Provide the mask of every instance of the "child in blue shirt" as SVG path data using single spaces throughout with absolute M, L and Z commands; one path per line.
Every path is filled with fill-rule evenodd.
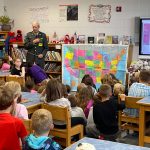
M 25 138 L 25 141 L 23 146 L 23 150 L 60 150 L 62 149 L 60 145 L 54 141 L 49 137 L 48 136 L 51 129 L 53 129 L 53 124 L 52 117 L 51 113 L 47 110 L 43 109 L 38 109 L 40 110 L 35 111 L 32 116 L 31 121 L 32 119 L 32 128 L 34 132 L 34 134 L 31 134 Z

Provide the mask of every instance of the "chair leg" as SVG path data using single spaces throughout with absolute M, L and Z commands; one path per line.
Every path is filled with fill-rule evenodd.
M 70 146 L 71 144 L 71 137 L 69 135 L 66 139 L 66 147 Z
M 79 134 L 79 139 L 82 139 L 83 137 L 83 130 L 81 130 Z

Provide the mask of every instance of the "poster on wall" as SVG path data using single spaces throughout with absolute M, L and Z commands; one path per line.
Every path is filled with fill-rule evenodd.
M 67 84 L 71 86 L 72 91 L 76 91 L 78 85 L 81 81 L 84 75 L 87 74 L 91 75 L 95 84 L 97 88 L 99 88 L 101 84 L 101 79 L 104 75 L 108 73 L 113 73 L 124 85 L 125 83 L 127 65 L 128 47 L 127 45 L 116 45 L 110 44 L 112 45 L 102 44 L 95 44 L 91 45 L 85 44 L 75 45 L 71 45 L 67 44 L 69 45 L 63 45 L 62 60 L 63 58 L 62 72 L 63 70 L 62 76 L 62 80 L 64 84 Z
M 71 5 L 59 5 L 59 20 L 60 22 L 69 21 L 78 21 L 78 4 L 73 4 Z
M 104 5 L 98 4 L 100 5 L 90 5 L 89 8 L 89 14 L 88 18 L 89 22 L 104 23 L 109 23 L 111 18 L 111 5 Z
M 31 24 L 33 21 L 37 21 L 41 23 L 46 23 L 44 24 L 49 23 L 49 15 L 48 17 L 49 12 L 48 9 L 50 9 L 46 6 L 41 6 L 43 7 L 35 7 L 29 8 L 30 20 Z

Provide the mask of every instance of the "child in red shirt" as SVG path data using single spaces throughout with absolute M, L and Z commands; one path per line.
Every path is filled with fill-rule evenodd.
M 0 150 L 21 150 L 20 143 L 19 139 L 21 139 L 23 143 L 23 140 L 26 135 L 27 137 L 27 132 L 23 123 L 20 119 L 16 118 L 11 115 L 11 111 L 12 113 L 19 95 L 14 95 L 14 93 L 10 88 L 6 88 L 5 86 L 1 87 L 0 88 Z

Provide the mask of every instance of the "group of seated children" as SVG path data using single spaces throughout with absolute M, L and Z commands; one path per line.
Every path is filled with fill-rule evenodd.
M 116 77 L 112 74 L 105 74 L 101 81 L 102 83 L 99 89 L 97 90 L 92 78 L 90 75 L 85 75 L 82 80 L 82 82 L 78 85 L 76 93 L 70 93 L 70 86 L 62 84 L 60 80 L 54 79 L 46 80 L 47 76 L 43 70 L 39 67 L 32 63 L 28 63 L 28 71 L 30 75 L 34 80 L 34 82 L 30 80 L 26 80 L 26 86 L 23 91 L 34 93 L 39 92 L 41 96 L 43 102 L 49 105 L 68 107 L 71 117 L 71 126 L 76 126 L 74 125 L 80 124 L 84 126 L 84 133 L 89 137 L 115 141 L 119 134 L 118 119 L 118 110 L 122 110 L 129 115 L 135 115 L 139 112 L 136 110 L 125 108 L 124 100 L 126 95 L 137 97 L 141 97 L 150 96 L 150 71 L 145 70 L 141 70 L 139 74 L 139 83 L 133 83 L 128 90 L 129 92 L 125 94 L 125 88 Z M 48 137 L 50 131 L 53 127 L 62 129 L 66 129 L 66 122 L 56 120 L 52 120 L 52 116 L 50 112 L 46 110 L 42 109 L 35 111 L 32 117 L 32 124 L 33 134 L 27 136 L 27 133 L 22 121 L 19 119 L 28 119 L 28 113 L 26 107 L 22 104 L 20 104 L 21 96 L 21 88 L 19 83 L 11 81 L 0 86 L 0 119 L 0 129 L 1 134 L 0 141 L 0 149 L 12 149 L 13 146 L 15 149 L 19 149 L 19 137 L 22 141 L 22 145 L 24 150 L 39 149 L 61 149 L 60 145 Z M 12 68 L 12 74 L 18 72 L 17 75 L 21 76 L 25 73 L 22 69 L 20 59 L 16 59 L 14 68 Z M 42 85 L 36 92 L 34 87 L 34 83 Z M 122 103 L 118 103 L 118 96 L 120 96 L 121 102 Z M 36 79 L 38 74 L 41 78 Z M 7 144 L 9 140 L 10 144 Z
M 40 109 L 34 112 L 31 119 L 32 121 L 32 126 L 33 134 L 27 135 L 27 132 L 22 120 L 17 117 L 19 117 L 16 112 L 17 106 L 17 101 L 20 95 L 21 88 L 15 82 L 17 89 L 18 87 L 18 91 L 14 93 L 14 89 L 12 89 L 12 83 L 7 82 L 4 86 L 0 86 L 0 134 L 1 132 L 0 141 L 0 149 L 5 150 L 3 149 L 10 150 L 20 150 L 22 145 L 22 150 L 34 150 L 32 149 L 41 150 L 60 150 L 62 149 L 60 145 L 54 141 L 48 136 L 51 129 L 53 129 L 53 122 L 51 113 L 49 111 L 42 109 Z

